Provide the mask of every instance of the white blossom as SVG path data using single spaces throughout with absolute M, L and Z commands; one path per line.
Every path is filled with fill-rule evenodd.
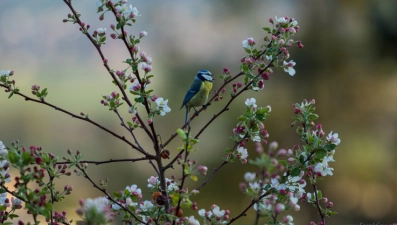
M 102 34 L 106 32 L 106 28 L 99 28 L 96 30 L 98 34 Z
M 339 145 L 341 141 L 338 137 L 338 133 L 336 133 L 332 134 L 332 130 L 328 135 L 327 137 L 327 141 L 328 141 L 333 144 L 338 145 Z
M 140 209 L 141 207 L 142 211 L 150 211 L 151 208 L 153 208 L 153 203 L 152 205 L 151 201 L 147 201 L 148 200 L 144 201 L 144 202 L 140 204 Z
M 240 148 L 239 146 L 237 150 L 239 157 L 240 155 L 239 159 L 246 159 L 248 157 L 248 153 L 246 148 L 240 146 Z
M 271 183 L 272 187 L 276 188 L 278 190 L 286 190 L 286 185 L 282 183 L 282 184 L 278 182 L 280 181 L 276 178 L 271 178 Z
M 0 77 L 4 76 L 8 76 L 6 77 L 10 76 L 10 70 L 1 70 L 0 73 Z
M 256 175 L 255 173 L 247 172 L 244 174 L 244 178 L 246 182 L 251 182 L 255 180 L 256 176 Z
M 315 167 L 314 168 L 314 172 L 319 173 L 323 176 L 329 175 L 332 176 L 333 174 L 333 168 L 329 167 L 328 163 L 328 159 L 329 160 L 327 156 L 326 156 L 322 159 L 324 160 L 320 163 L 317 163 Z
M 199 221 L 194 218 L 194 216 L 190 216 L 188 220 L 189 225 L 200 225 Z
M 212 211 L 213 213 L 216 217 L 220 217 L 220 218 L 224 216 L 225 214 L 225 210 L 220 210 L 220 207 L 219 206 L 215 206 Z
M 0 205 L 2 205 L 7 204 L 5 202 L 7 198 L 7 193 L 4 193 L 0 194 Z
M 263 199 L 263 200 L 254 205 L 253 207 L 255 211 L 268 211 L 272 210 L 272 206 L 270 202 L 270 201 L 266 200 L 268 199 Z
M 289 73 L 289 75 L 294 76 L 296 72 L 294 68 L 292 67 L 296 65 L 296 63 L 292 60 L 289 62 L 283 61 L 284 69 L 285 72 Z
M 11 200 L 13 206 L 15 206 L 13 207 L 22 205 L 22 201 L 18 198 L 16 198 L 12 197 Z
M 142 192 L 140 188 L 138 188 L 138 186 L 134 184 L 130 186 L 127 186 L 126 188 L 130 193 L 134 195 L 138 195 L 138 196 L 142 194 Z
M 148 188 L 152 188 L 150 189 L 157 187 L 160 183 L 159 179 L 156 177 L 152 176 L 147 180 L 148 182 Z
M 285 17 L 280 17 L 279 19 L 276 15 L 275 17 L 276 21 L 279 23 L 283 24 L 287 23 L 287 21 Z
M 246 106 L 251 107 L 257 108 L 255 107 L 257 107 L 256 103 L 256 99 L 254 98 L 247 98 L 245 102 Z
M 171 111 L 171 109 L 168 105 L 168 100 L 169 99 L 165 100 L 162 98 L 157 98 L 155 102 L 156 102 L 157 106 L 157 110 L 161 111 L 160 112 L 160 115 L 163 116 L 164 116 Z
M 137 111 L 135 107 L 133 106 L 128 108 L 128 112 L 131 114 L 136 114 Z
M 0 143 L 0 157 L 3 157 L 8 154 L 8 151 L 2 142 L 1 140 Z
M 242 44 L 244 48 L 248 48 L 249 47 L 248 42 L 246 39 L 242 41 Z

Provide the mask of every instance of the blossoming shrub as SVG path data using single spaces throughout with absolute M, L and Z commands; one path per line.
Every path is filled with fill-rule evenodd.
M 138 9 L 124 0 L 97 0 L 97 9 L 102 21 L 106 15 L 112 16 L 117 23 L 109 25 L 111 32 L 109 36 L 106 28 L 90 29 L 90 25 L 82 22 L 71 0 L 64 0 L 65 4 L 71 11 L 62 22 L 75 24 L 97 50 L 104 66 L 117 90 L 103 95 L 100 103 L 114 113 L 119 119 L 123 128 L 129 132 L 133 141 L 105 127 L 84 113 L 78 115 L 47 101 L 48 90 L 36 84 L 32 85 L 31 92 L 34 96 L 29 96 L 20 91 L 13 77 L 15 72 L 8 70 L 0 70 L 0 86 L 9 93 L 8 97 L 18 96 L 30 101 L 52 108 L 95 126 L 114 136 L 141 154 L 140 158 L 99 161 L 86 161 L 80 152 L 67 151 L 68 157 L 61 160 L 51 153 L 47 153 L 40 147 L 33 146 L 27 147 L 17 141 L 6 147 L 0 140 L 0 224 L 12 224 L 11 220 L 18 217 L 18 210 L 26 210 L 32 217 L 31 221 L 19 221 L 18 224 L 38 224 L 44 219 L 51 224 L 71 224 L 61 206 L 54 207 L 54 203 L 59 202 L 72 193 L 73 187 L 67 185 L 61 190 L 55 189 L 55 182 L 65 176 L 82 176 L 96 189 L 104 194 L 94 199 L 88 198 L 80 201 L 76 212 L 81 218 L 78 224 L 96 225 L 109 224 L 117 217 L 125 224 L 231 224 L 241 218 L 249 210 L 254 210 L 256 214 L 255 225 L 263 216 L 268 224 L 294 224 L 291 210 L 299 211 L 302 204 L 310 203 L 317 209 L 319 216 L 316 220 L 320 224 L 325 224 L 325 217 L 335 214 L 332 210 L 333 205 L 316 186 L 318 182 L 328 176 L 333 175 L 333 168 L 328 164 L 334 161 L 333 157 L 340 140 L 337 133 L 330 132 L 327 136 L 321 124 L 316 123 L 318 116 L 314 111 L 315 100 L 293 104 L 294 119 L 293 124 L 302 142 L 289 148 L 279 148 L 277 142 L 268 143 L 269 133 L 264 124 L 271 112 L 271 106 L 258 106 L 254 96 L 245 100 L 245 108 L 237 119 L 231 138 L 235 144 L 225 149 L 225 154 L 219 165 L 209 175 L 207 167 L 189 159 L 190 155 L 195 153 L 200 135 L 205 132 L 207 127 L 227 110 L 230 104 L 244 102 L 238 98 L 243 92 L 257 92 L 263 90 L 265 81 L 269 80 L 275 69 L 282 70 L 292 76 L 296 74 L 294 67 L 296 63 L 290 59 L 289 47 L 303 48 L 302 42 L 291 39 L 300 29 L 295 19 L 286 17 L 277 17 L 269 19 L 271 26 L 262 28 L 266 33 L 262 43 L 258 43 L 251 37 L 242 41 L 243 49 L 246 53 L 239 59 L 240 70 L 233 74 L 227 67 L 220 71 L 218 76 L 223 82 L 199 112 L 213 104 L 224 104 L 223 108 L 204 124 L 198 134 L 194 136 L 190 131 L 190 123 L 183 124 L 164 142 L 159 141 L 161 137 L 156 130 L 156 116 L 165 116 L 171 112 L 167 99 L 157 96 L 148 86 L 155 77 L 151 74 L 153 63 L 153 58 L 142 50 L 138 44 L 149 34 L 144 30 L 135 35 L 128 34 L 126 29 L 133 25 L 140 15 Z M 258 167 L 256 171 L 246 172 L 240 185 L 241 191 L 252 199 L 242 212 L 233 212 L 216 205 L 216 198 L 210 209 L 199 209 L 196 199 L 204 187 L 217 172 L 228 164 L 239 160 L 242 164 L 248 163 Z M 91 179 L 87 171 L 89 164 L 148 161 L 153 167 L 153 174 L 147 181 L 147 189 L 133 184 L 120 191 L 111 193 L 107 191 L 107 179 L 97 182 Z M 126 47 L 130 57 L 124 60 L 125 68 L 121 69 L 112 68 L 102 50 L 108 36 Z M 147 139 L 153 142 L 153 149 L 143 148 L 135 134 L 137 129 L 144 130 Z M 165 147 L 172 141 L 178 141 L 180 145 L 178 154 L 172 157 Z M 190 190 L 185 187 L 186 178 L 199 182 L 199 175 L 206 176 L 197 188 Z M 165 171 L 178 165 L 182 172 L 182 177 L 165 177 Z M 255 143 L 256 156 L 249 156 L 246 144 L 250 141 Z M 120 116 L 120 110 L 128 111 L 132 115 L 130 120 Z M 9 172 L 11 167 L 20 173 L 13 179 Z M 197 212 L 187 216 L 182 209 L 190 208 Z M 137 108 L 143 108 L 148 120 L 144 120 Z M 143 199 L 143 191 L 151 192 L 151 198 Z M 195 119 L 197 113 L 189 119 Z

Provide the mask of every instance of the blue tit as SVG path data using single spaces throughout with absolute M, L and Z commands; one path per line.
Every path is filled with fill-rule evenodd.
M 211 72 L 207 70 L 200 70 L 197 74 L 185 96 L 182 105 L 180 109 L 182 109 L 185 105 L 186 109 L 185 123 L 189 122 L 188 121 L 188 113 L 192 107 L 195 111 L 197 116 L 199 114 L 195 108 L 203 105 L 207 103 L 208 99 L 208 96 L 213 85 L 213 80 Z

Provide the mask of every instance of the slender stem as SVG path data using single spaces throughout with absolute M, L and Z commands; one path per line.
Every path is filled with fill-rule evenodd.
M 270 194 L 272 189 L 269 189 L 268 191 L 261 195 L 256 199 L 253 199 L 249 205 L 237 216 L 231 219 L 226 225 L 228 225 L 232 223 L 238 219 L 243 216 L 246 216 L 246 214 L 245 214 L 253 205 L 257 203 L 263 198 Z
M 133 132 L 133 129 L 129 127 L 125 124 L 124 120 L 119 113 L 117 109 L 114 109 L 116 110 L 112 110 L 116 113 L 119 118 L 121 122 L 121 126 L 125 128 L 130 133 L 139 149 L 142 151 L 144 151 L 144 150 L 136 138 L 136 137 Z
M 147 160 L 151 159 L 147 157 L 142 157 L 142 158 L 124 159 L 111 159 L 103 161 L 98 161 L 84 160 L 78 161 L 82 163 L 93 164 L 98 165 L 111 163 L 126 162 L 134 162 L 146 160 Z M 63 162 L 56 162 L 57 166 L 59 164 L 70 164 L 73 162 L 69 161 L 65 161 Z
M 224 165 L 228 164 L 228 161 L 223 161 L 219 166 L 215 168 L 212 172 L 200 186 L 195 189 L 198 190 L 199 190 L 203 188 L 211 179 Z
M 182 165 L 182 179 L 179 188 L 180 195 L 178 197 L 179 198 L 175 212 L 175 216 L 178 217 L 178 212 L 180 208 L 180 205 L 182 200 L 181 196 L 183 187 L 186 179 L 187 178 L 187 174 L 185 174 L 186 165 L 189 153 L 188 149 L 190 140 L 190 129 L 191 131 L 190 122 L 189 124 L 187 134 L 186 134 L 187 136 L 185 144 L 185 151 L 184 161 Z M 175 225 L 176 221 L 176 218 L 173 222 L 174 225 Z
M 195 189 L 198 190 L 199 190 L 205 186 L 210 180 L 224 165 L 228 164 L 228 161 L 226 160 L 224 160 L 219 166 L 215 168 L 212 172 L 200 186 Z M 237 141 L 231 150 L 232 153 L 239 145 L 239 144 Z M 245 134 L 244 139 L 246 136 Z
M 258 210 L 256 212 L 255 223 L 253 224 L 257 225 L 259 224 L 260 214 L 260 210 Z M 260 173 L 260 177 L 262 181 L 265 179 L 264 174 L 265 170 L 262 168 L 261 167 Z M 259 209 L 259 207 L 257 208 Z
M 319 203 L 319 200 L 317 192 L 317 188 L 316 184 L 313 184 L 314 191 L 316 207 L 318 209 L 323 225 L 325 225 L 325 216 L 321 209 L 321 207 Z
M 257 209 L 256 214 L 254 225 L 258 225 L 259 224 L 260 214 L 259 209 L 258 211 Z
M 51 198 L 51 204 L 54 205 L 55 199 L 54 200 L 53 186 L 54 188 L 53 184 L 54 176 L 53 177 L 48 169 L 47 172 L 49 176 L 49 183 L 50 187 L 49 187 Z M 54 224 L 53 219 L 53 210 L 50 210 L 50 216 L 51 224 Z

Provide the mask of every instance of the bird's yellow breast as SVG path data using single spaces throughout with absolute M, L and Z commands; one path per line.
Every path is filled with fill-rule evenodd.
M 202 84 L 198 93 L 192 97 L 186 105 L 190 108 L 193 107 L 198 107 L 203 105 L 207 102 L 209 93 L 211 91 L 213 84 L 214 83 L 207 81 L 203 81 Z

